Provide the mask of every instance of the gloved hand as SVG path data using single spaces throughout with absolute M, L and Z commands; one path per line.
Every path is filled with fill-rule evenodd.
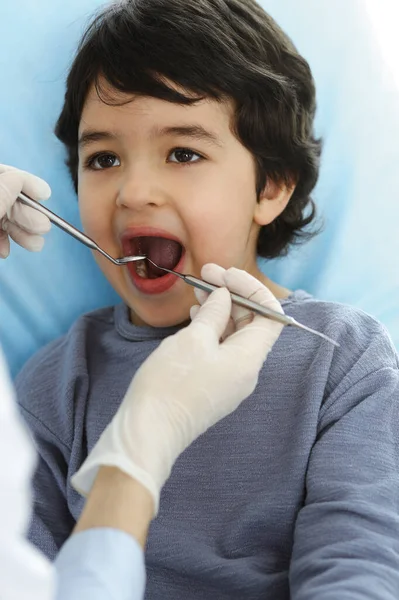
M 22 191 L 36 200 L 47 200 L 51 194 L 51 189 L 45 181 L 29 173 L 4 165 L 0 165 L 0 258 L 7 258 L 10 251 L 10 238 L 20 245 L 31 251 L 38 251 L 42 249 L 44 242 L 42 235 L 50 230 L 51 224 L 46 216 L 31 208 L 16 201 L 18 194 Z
M 282 330 L 282 325 L 242 308 L 232 310 L 231 297 L 226 288 L 282 313 L 280 304 L 266 287 L 248 273 L 234 268 L 226 270 L 216 265 L 204 265 L 201 277 L 214 284 L 227 286 L 212 293 L 200 308 L 193 307 L 191 324 L 174 335 L 166 338 L 137 371 L 116 414 L 77 473 L 72 478 L 72 485 L 84 496 L 90 492 L 100 466 L 114 466 L 141 482 L 152 494 L 157 515 L 160 492 L 178 456 L 199 436 L 218 421 L 234 411 L 246 397 L 252 393 L 256 386 L 260 369 Z M 236 320 L 235 331 L 226 338 L 226 328 L 232 326 L 231 316 Z

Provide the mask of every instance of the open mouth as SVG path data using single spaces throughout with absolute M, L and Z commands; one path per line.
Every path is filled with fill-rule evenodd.
M 134 255 L 144 255 L 161 267 L 183 273 L 186 257 L 186 249 L 179 240 L 169 236 L 167 232 L 148 227 L 141 227 L 139 231 L 135 231 L 134 228 L 128 229 L 122 237 L 123 252 L 125 256 Z M 127 269 L 131 282 L 138 291 L 146 295 L 163 294 L 182 280 L 177 276 L 154 266 L 147 260 L 128 263 Z
M 179 263 L 183 253 L 183 248 L 181 244 L 174 240 L 160 237 L 148 236 L 143 236 L 130 239 L 131 255 L 145 255 L 160 267 L 173 270 Z M 157 279 L 166 276 L 167 272 L 163 271 L 144 259 L 143 261 L 135 262 L 134 265 L 137 275 L 143 279 Z

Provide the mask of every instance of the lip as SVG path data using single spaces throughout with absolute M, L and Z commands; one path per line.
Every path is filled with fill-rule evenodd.
M 121 240 L 124 257 L 131 255 L 131 247 L 130 240 L 135 237 L 160 237 L 177 241 L 182 247 L 182 254 L 180 259 L 174 270 L 181 272 L 184 265 L 186 252 L 181 240 L 176 236 L 164 230 L 148 226 L 134 226 L 126 229 L 121 236 Z M 126 266 L 133 284 L 141 293 L 151 295 L 160 294 L 169 290 L 179 279 L 176 275 L 168 274 L 160 278 L 154 279 L 142 279 L 136 272 L 136 268 L 134 263 L 128 263 Z

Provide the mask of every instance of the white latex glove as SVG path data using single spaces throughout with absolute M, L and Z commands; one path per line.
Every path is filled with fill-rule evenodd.
M 234 411 L 255 389 L 260 369 L 282 330 L 282 325 L 260 316 L 255 316 L 246 309 L 232 310 L 231 297 L 226 288 L 282 313 L 281 305 L 264 285 L 246 272 L 233 268 L 227 271 L 216 265 L 204 265 L 202 277 L 212 283 L 227 286 L 212 293 L 200 308 L 192 308 L 193 321 L 190 325 L 164 340 L 137 371 L 116 414 L 79 470 L 72 478 L 72 484 L 79 493 L 88 495 L 101 465 L 114 466 L 141 482 L 152 494 L 157 514 L 161 488 L 169 476 L 174 463 L 180 454 L 199 436 L 218 421 Z M 240 318 L 235 331 L 222 341 L 231 316 Z
M 51 224 L 48 218 L 39 212 L 21 203 L 16 201 L 18 194 L 22 191 L 35 200 L 47 200 L 51 194 L 51 189 L 45 181 L 27 172 L 0 164 L 0 258 L 7 258 L 10 251 L 10 243 L 9 238 L 13 239 L 16 243 L 31 251 L 40 251 L 45 241 L 41 236 L 50 230 Z

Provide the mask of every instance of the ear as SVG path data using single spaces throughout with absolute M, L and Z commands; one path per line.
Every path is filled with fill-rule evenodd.
M 268 180 L 264 189 L 261 193 L 254 212 L 254 221 L 261 226 L 267 225 L 274 221 L 285 209 L 295 189 L 295 183 L 288 187 L 285 183 L 276 183 L 270 180 Z

